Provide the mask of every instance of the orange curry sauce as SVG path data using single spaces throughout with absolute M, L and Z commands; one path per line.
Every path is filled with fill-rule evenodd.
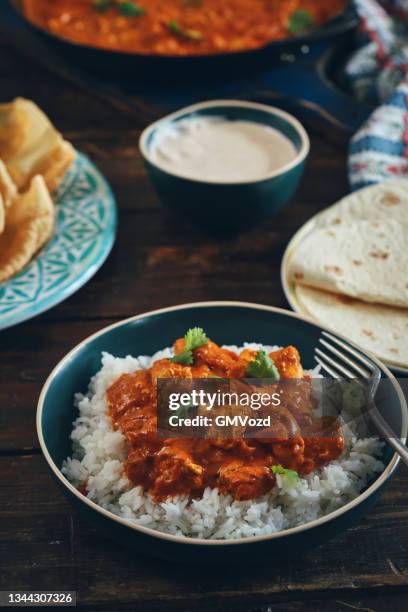
M 24 10 L 28 19 L 58 36 L 82 44 L 124 52 L 163 55 L 200 55 L 254 49 L 259 48 L 274 40 L 284 39 L 319 26 L 342 11 L 347 4 L 346 0 L 136 0 L 128 2 L 124 0 L 24 0 Z
M 123 432 L 129 449 L 124 469 L 130 481 L 136 485 L 141 485 L 158 501 L 179 494 L 187 494 L 193 497 L 200 496 L 205 487 L 218 487 L 222 493 L 231 494 L 235 500 L 245 500 L 258 497 L 275 487 L 276 479 L 271 467 L 277 465 L 295 470 L 302 476 L 336 458 L 342 453 L 344 445 L 342 430 L 334 420 L 326 423 L 312 417 L 311 379 L 304 375 L 297 349 L 291 346 L 270 354 L 282 379 L 293 379 L 294 389 L 286 395 L 280 409 L 286 416 L 287 429 L 271 439 L 249 439 L 245 438 L 223 439 L 159 439 L 156 434 L 156 379 L 170 377 L 189 379 L 216 376 L 239 379 L 244 377 L 249 362 L 255 360 L 256 352 L 246 348 L 238 355 L 210 341 L 200 348 L 194 350 L 194 366 L 187 366 L 164 359 L 155 362 L 150 369 L 122 375 L 107 390 L 108 406 L 114 429 Z M 180 339 L 174 345 L 176 355 L 184 349 L 184 340 Z M 311 434 L 305 437 L 305 430 Z

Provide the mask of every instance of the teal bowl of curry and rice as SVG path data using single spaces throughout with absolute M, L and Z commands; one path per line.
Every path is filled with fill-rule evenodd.
M 140 138 L 140 149 L 152 184 L 161 202 L 175 212 L 215 232 L 231 232 L 249 228 L 275 214 L 288 202 L 295 192 L 303 172 L 310 145 L 306 131 L 296 118 L 280 109 L 251 102 L 220 100 L 200 103 L 190 106 L 157 121 L 145 129 Z
M 182 561 L 243 561 L 250 550 L 256 559 L 306 550 L 336 535 L 367 513 L 386 487 L 400 460 L 367 426 L 356 405 L 346 402 L 342 412 L 330 426 L 330 435 L 306 438 L 297 427 L 305 417 L 309 424 L 316 422 L 316 402 L 309 402 L 309 382 L 322 378 L 315 368 L 314 352 L 323 328 L 301 316 L 272 307 L 236 302 L 207 302 L 169 308 L 137 316 L 101 330 L 75 347 L 53 370 L 43 388 L 38 404 L 37 429 L 42 450 L 58 485 L 80 512 L 117 542 L 153 556 Z M 262 439 L 256 436 L 227 439 L 160 436 L 157 429 L 154 386 L 177 378 L 219 381 L 267 378 L 280 385 L 293 383 L 301 392 L 298 401 L 286 400 L 280 424 L 296 432 L 296 440 L 281 433 Z M 387 401 L 379 404 L 384 417 L 402 439 L 407 439 L 407 407 L 401 388 L 387 368 L 373 358 L 387 384 Z

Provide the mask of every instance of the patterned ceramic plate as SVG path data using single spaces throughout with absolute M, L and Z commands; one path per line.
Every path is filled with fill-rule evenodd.
M 77 158 L 54 196 L 57 208 L 56 224 L 53 238 L 21 272 L 10 280 L 0 284 L 0 330 L 9 327 L 31 318 L 63 301 L 86 283 L 103 264 L 113 245 L 116 233 L 117 215 L 115 200 L 107 182 L 92 162 L 82 154 L 78 154 Z

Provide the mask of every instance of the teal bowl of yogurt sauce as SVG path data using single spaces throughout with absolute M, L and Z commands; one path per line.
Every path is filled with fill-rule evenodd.
M 310 148 L 309 138 L 301 123 L 293 116 L 277 108 L 250 102 L 229 100 L 217 100 L 197 104 L 184 108 L 157 121 L 145 129 L 141 135 L 139 145 L 151 182 L 162 204 L 214 232 L 228 232 L 248 229 L 274 214 L 288 202 L 298 186 Z

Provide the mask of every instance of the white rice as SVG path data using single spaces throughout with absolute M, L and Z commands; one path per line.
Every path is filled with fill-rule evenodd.
M 132 486 L 123 471 L 123 462 L 127 454 L 125 437 L 118 431 L 113 431 L 107 409 L 105 391 L 121 374 L 148 368 L 155 360 L 172 356 L 172 349 L 165 349 L 152 356 L 117 358 L 107 353 L 102 353 L 102 369 L 91 379 L 87 395 L 77 394 L 75 400 L 80 416 L 74 421 L 72 435 L 73 455 L 63 463 L 62 472 L 76 488 L 87 481 L 87 496 L 102 507 L 130 521 L 159 531 L 177 535 L 210 539 L 232 539 L 269 534 L 311 521 L 340 507 L 357 496 L 375 475 L 384 469 L 380 459 L 383 444 L 377 438 L 367 437 L 363 420 L 352 419 L 350 414 L 344 415 L 345 448 L 341 457 L 297 482 L 285 476 L 277 475 L 277 486 L 269 493 L 257 499 L 248 501 L 235 501 L 228 495 L 221 495 L 217 489 L 206 488 L 201 499 L 190 500 L 186 495 L 157 504 L 140 486 Z M 245 347 L 270 351 L 279 347 L 268 347 L 251 343 L 240 347 L 227 347 L 238 352 Z

